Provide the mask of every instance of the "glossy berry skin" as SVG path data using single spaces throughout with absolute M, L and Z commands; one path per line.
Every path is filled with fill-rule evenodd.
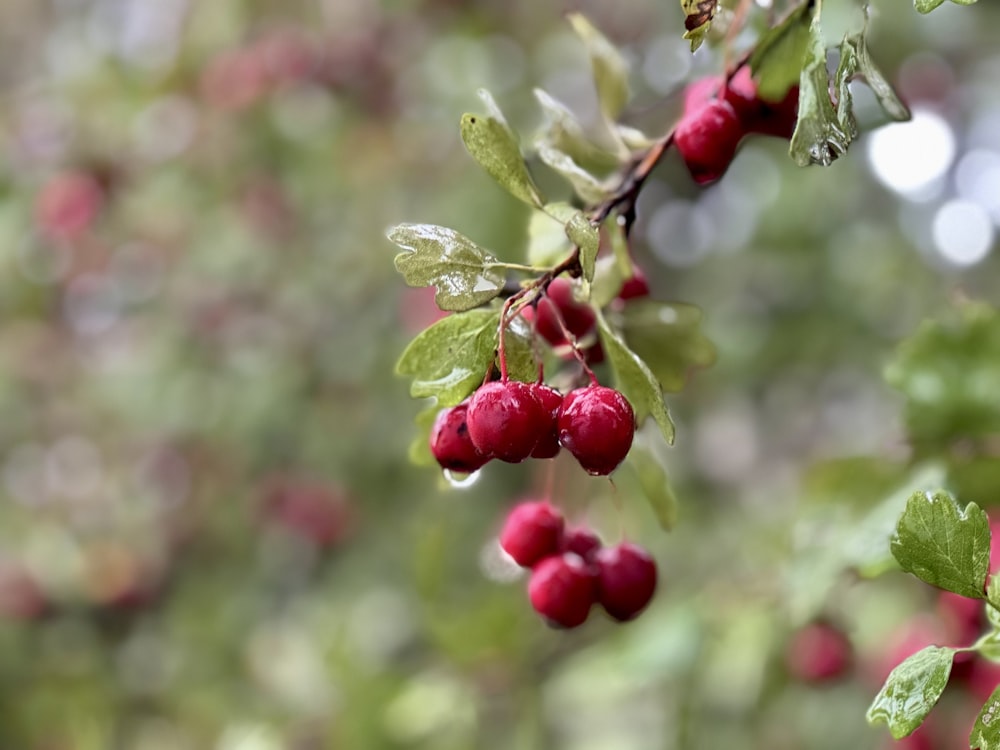
M 644 272 L 636 266 L 633 269 L 633 275 L 624 282 L 617 296 L 618 300 L 626 301 L 632 299 L 648 297 L 650 293 L 649 285 Z
M 635 430 L 634 411 L 625 397 L 615 389 L 594 385 L 572 391 L 564 397 L 558 418 L 559 439 L 563 446 L 574 455 L 584 470 L 593 475 L 601 476 L 610 474 L 626 456 L 631 446 Z
M 564 531 L 560 551 L 564 553 L 569 552 L 577 555 L 588 563 L 593 563 L 597 552 L 602 548 L 602 543 L 599 537 L 592 531 L 581 526 Z
M 521 502 L 514 507 L 508 516 L 501 531 L 499 539 L 501 548 L 522 567 L 531 567 L 548 557 L 555 555 L 561 551 L 564 526 L 564 519 L 559 510 L 546 501 Z
M 517 463 L 529 457 L 544 433 L 547 422 L 547 416 L 542 406 L 533 395 L 529 384 L 518 381 L 492 381 L 483 385 L 470 397 L 467 416 L 468 431 L 473 444 L 481 453 L 506 462 Z
M 780 101 L 772 101 L 761 98 L 749 68 L 745 66 L 738 70 L 726 85 L 723 76 L 706 77 L 693 82 L 686 87 L 684 94 L 684 116 L 692 115 L 712 100 L 717 98 L 729 103 L 746 133 L 756 133 L 789 139 L 793 133 L 797 119 L 799 88 L 793 85 Z
M 557 418 L 563 399 L 562 394 L 557 390 L 541 383 L 530 384 L 531 392 L 544 410 L 551 418 L 547 420 L 534 449 L 530 454 L 532 458 L 546 459 L 556 456 L 561 448 L 558 438 L 557 427 Z
M 552 627 L 573 628 L 585 623 L 596 597 L 595 577 L 585 562 L 576 554 L 563 554 L 546 558 L 536 565 L 532 572 L 528 587 L 529 598 L 532 606 Z
M 437 417 L 430 435 L 430 448 L 435 458 L 443 469 L 465 473 L 471 473 L 477 470 L 490 460 L 489 456 L 482 454 L 474 445 L 469 434 L 467 422 L 468 400 L 456 406 L 442 411 Z
M 553 280 L 548 286 L 545 296 L 538 301 L 536 316 L 536 331 L 553 346 L 564 345 L 568 343 L 559 322 L 560 315 L 565 328 L 578 340 L 593 331 L 596 321 L 596 316 L 590 305 L 576 301 L 573 296 L 573 283 L 567 279 L 560 277 Z
M 599 601 L 611 617 L 622 622 L 633 619 L 649 604 L 655 591 L 657 583 L 657 568 L 654 560 L 646 551 L 635 545 L 626 542 L 615 546 L 601 549 L 596 553 L 594 560 L 597 567 Z
M 841 630 L 825 622 L 814 622 L 797 631 L 790 640 L 786 649 L 786 664 L 791 676 L 803 682 L 818 683 L 830 681 L 842 676 L 850 667 L 853 651 L 850 641 Z
M 676 127 L 674 135 L 676 145 L 694 181 L 701 185 L 711 183 L 722 176 L 735 156 L 737 147 L 744 134 L 744 129 L 732 106 L 722 99 L 713 99 L 701 108 L 683 117 Z

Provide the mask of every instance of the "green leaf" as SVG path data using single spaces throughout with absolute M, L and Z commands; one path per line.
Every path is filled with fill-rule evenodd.
M 527 257 L 530 264 L 535 266 L 550 267 L 556 265 L 568 256 L 572 245 L 566 233 L 565 225 L 580 210 L 565 203 L 548 203 L 543 210 L 532 212 L 528 227 L 528 242 Z
M 749 61 L 752 70 L 758 81 L 758 95 L 765 100 L 780 101 L 792 85 L 798 83 L 810 38 L 810 26 L 817 7 L 804 2 L 781 22 L 767 31 L 759 40 Z
M 642 429 L 637 431 L 633 445 L 624 464 L 630 470 L 650 504 L 658 521 L 663 529 L 669 531 L 676 525 L 678 513 L 678 501 L 665 468 L 664 452 L 667 447 L 660 432 Z
M 991 575 L 987 584 L 986 591 L 986 598 L 990 605 L 986 609 L 987 617 L 995 629 L 1000 630 L 1000 576 L 995 575 Z
M 710 28 L 712 21 L 719 6 L 718 0 L 680 0 L 681 7 L 685 15 L 685 33 L 682 38 L 690 41 L 692 53 L 696 51 L 703 42 Z
M 584 278 L 588 283 L 593 280 L 596 260 L 599 249 L 599 231 L 582 212 L 577 212 L 567 223 L 565 229 L 567 237 L 580 249 L 580 262 Z
M 601 111 L 608 121 L 615 121 L 620 115 L 629 99 L 628 66 L 616 47 L 581 14 L 570 13 L 568 19 L 574 30 L 584 43 L 590 57 L 594 81 Z
M 407 284 L 411 286 L 436 286 L 435 301 L 440 309 L 448 311 L 463 311 L 478 307 L 498 296 L 503 289 L 506 278 L 504 273 L 490 266 L 498 262 L 496 258 L 464 236 L 449 228 L 427 224 L 401 224 L 390 230 L 387 238 L 407 251 L 396 255 L 395 268 L 402 273 Z
M 542 161 L 565 178 L 572 186 L 579 197 L 589 204 L 595 204 L 600 202 L 611 193 L 611 188 L 603 183 L 600 179 L 583 169 L 567 154 L 548 144 L 540 143 L 537 148 L 539 157 Z
M 592 141 L 587 135 L 574 114 L 562 103 L 543 90 L 535 88 L 534 93 L 542 109 L 544 122 L 534 142 L 539 149 L 542 143 L 567 155 L 581 168 L 588 170 L 597 169 L 605 172 L 619 165 L 619 159 L 614 155 Z
M 436 397 L 439 407 L 455 406 L 480 385 L 494 361 L 498 343 L 499 309 L 475 310 L 451 315 L 437 322 L 419 334 L 404 351 L 396 365 L 397 374 L 413 377 L 409 393 L 416 398 Z M 529 381 L 538 377 L 531 348 L 530 332 L 521 319 L 517 317 L 506 330 L 505 339 L 509 376 L 515 379 Z
M 809 32 L 809 42 L 800 78 L 800 92 L 797 124 L 791 140 L 789 153 L 800 167 L 815 164 L 827 166 L 846 152 L 850 144 L 857 134 L 857 128 L 851 111 L 851 98 L 848 86 L 848 77 L 854 72 L 849 70 L 843 56 L 835 78 L 838 99 L 836 109 L 830 97 L 830 81 L 827 71 L 827 55 L 820 22 L 820 13 L 813 14 Z
M 981 303 L 962 303 L 942 319 L 923 322 L 915 334 L 901 344 L 885 370 L 886 381 L 906 396 L 906 424 L 912 442 L 929 450 L 940 450 L 957 440 L 988 442 L 1000 432 L 1000 332 L 1000 316 L 994 307 Z
M 900 99 L 891 85 L 873 61 L 867 42 L 867 18 L 866 16 L 865 28 L 854 34 L 850 34 L 846 36 L 841 46 L 841 58 L 852 57 L 854 62 L 853 66 L 857 73 L 861 75 L 874 93 L 881 107 L 892 120 L 899 121 L 905 121 L 911 118 L 911 112 Z
M 972 750 L 1000 750 L 1000 686 L 998 686 L 986 701 L 976 718 L 969 740 L 969 745 Z
M 989 520 L 985 512 L 972 502 L 962 511 L 951 495 L 943 491 L 931 493 L 918 492 L 911 495 L 891 541 L 891 551 L 903 569 L 932 585 L 974 599 L 985 599 L 984 589 L 989 572 L 990 544 Z
M 710 340 L 705 337 L 701 330 L 702 312 L 697 306 L 680 303 L 667 303 L 644 299 L 637 299 L 628 301 L 622 313 L 622 327 L 625 340 L 634 352 L 648 365 L 663 389 L 673 392 L 682 390 L 692 370 L 711 366 L 716 360 L 716 349 Z
M 956 649 L 928 646 L 905 660 L 891 672 L 882 688 L 873 701 L 867 712 L 867 718 L 870 723 L 885 722 L 896 740 L 909 735 L 918 728 L 940 697 L 947 683 Z
M 410 462 L 417 466 L 426 467 L 438 465 L 430 448 L 429 440 L 431 431 L 438 415 L 442 408 L 437 402 L 432 401 L 431 405 L 419 412 L 414 418 L 416 433 L 409 446 L 408 455 Z
M 600 338 L 613 374 L 614 384 L 627 398 L 635 410 L 637 423 L 641 423 L 647 416 L 652 416 L 659 427 L 667 443 L 672 444 L 675 436 L 675 428 L 664 401 L 662 390 L 655 376 L 646 364 L 609 325 L 603 314 L 597 310 L 597 321 Z
M 490 111 L 489 115 L 463 114 L 460 127 L 462 140 L 470 154 L 497 182 L 515 197 L 534 207 L 542 208 L 544 201 L 528 170 L 521 153 L 516 136 L 503 117 L 489 93 L 483 90 L 479 92 Z
M 923 14 L 928 13 L 935 9 L 939 6 L 943 4 L 944 0 L 914 0 L 914 6 L 917 11 Z M 977 0 L 952 0 L 953 3 L 966 6 L 974 4 Z
M 611 303 L 617 296 L 626 278 L 621 271 L 620 266 L 613 256 L 605 256 L 598 259 L 595 265 L 594 281 L 591 283 L 590 296 L 591 303 L 598 307 L 604 307 Z

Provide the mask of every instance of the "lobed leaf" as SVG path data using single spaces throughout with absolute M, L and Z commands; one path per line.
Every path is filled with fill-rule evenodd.
M 436 286 L 435 301 L 440 309 L 448 311 L 465 311 L 482 305 L 499 295 L 504 287 L 507 275 L 491 266 L 498 262 L 494 256 L 455 230 L 430 224 L 400 224 L 389 231 L 388 238 L 406 251 L 397 255 L 394 262 L 396 269 L 403 275 L 408 286 Z
M 542 208 L 544 201 L 528 170 L 521 153 L 517 138 L 488 92 L 481 90 L 480 94 L 491 114 L 486 115 L 468 114 L 462 116 L 460 128 L 462 140 L 470 154 L 497 182 L 515 197 L 532 206 Z
M 974 599 L 984 599 L 990 560 L 990 535 L 989 520 L 985 512 L 972 502 L 962 511 L 948 492 L 939 491 L 934 493 L 918 492 L 911 495 L 890 543 L 891 552 L 903 569 L 932 585 Z
M 629 99 L 628 66 L 618 49 L 580 13 L 570 13 L 568 19 L 574 30 L 584 43 L 589 54 L 600 110 L 607 120 L 612 122 L 618 119 Z
M 887 724 L 891 734 L 897 740 L 910 734 L 918 728 L 940 697 L 947 683 L 956 649 L 928 646 L 905 660 L 891 672 L 866 713 L 869 723 L 883 722 Z
M 1000 685 L 993 692 L 982 707 L 974 723 L 969 740 L 969 745 L 972 750 L 1000 750 Z
M 631 348 L 649 367 L 664 390 L 679 391 L 683 389 L 691 370 L 711 366 L 716 360 L 716 348 L 701 330 L 702 312 L 697 306 L 680 303 L 666 303 L 645 299 L 629 300 L 622 313 L 622 327 L 625 340 Z
M 609 325 L 603 314 L 597 310 L 597 321 L 600 338 L 613 374 L 614 384 L 627 398 L 635 411 L 637 423 L 641 423 L 647 416 L 652 416 L 659 427 L 667 443 L 672 444 L 675 436 L 675 428 L 664 401 L 661 387 L 655 376 L 646 364 Z
M 772 101 L 779 101 L 791 87 L 799 82 L 810 37 L 810 28 L 813 17 L 817 12 L 817 7 L 809 3 L 803 3 L 778 24 L 767 31 L 759 40 L 749 61 L 754 76 L 758 79 L 758 93 L 761 98 Z

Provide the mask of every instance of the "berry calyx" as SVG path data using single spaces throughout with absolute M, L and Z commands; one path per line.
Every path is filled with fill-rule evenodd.
M 562 346 L 569 343 L 559 322 L 560 318 L 567 331 L 577 339 L 581 339 L 593 330 L 596 322 L 596 316 L 590 305 L 579 302 L 573 297 L 573 283 L 567 279 L 559 277 L 550 282 L 545 294 L 538 302 L 535 322 L 537 333 L 554 346 Z
M 468 400 L 454 407 L 443 410 L 438 414 L 430 435 L 430 447 L 433 455 L 443 469 L 465 473 L 471 473 L 477 470 L 490 460 L 489 456 L 480 452 L 473 443 L 469 434 L 467 420 Z
M 744 134 L 744 129 L 733 107 L 724 99 L 713 99 L 700 108 L 683 116 L 674 132 L 675 143 L 694 181 L 699 184 L 709 184 L 722 176 L 735 156 L 737 147 Z
M 595 555 L 595 563 L 597 567 L 598 589 L 598 598 L 603 607 L 612 618 L 622 622 L 635 618 L 650 602 L 655 591 L 657 582 L 657 568 L 654 560 L 645 550 L 633 544 L 625 542 L 615 546 L 601 549 Z
M 593 475 L 601 476 L 610 474 L 626 456 L 631 446 L 635 430 L 634 411 L 625 397 L 615 389 L 603 386 L 593 385 L 572 391 L 564 397 L 557 421 L 560 443 L 574 455 L 584 470 Z
M 788 643 L 785 655 L 788 671 L 795 678 L 805 682 L 816 683 L 830 681 L 843 675 L 851 665 L 852 647 L 848 638 L 841 630 L 826 622 L 814 622 L 797 631 Z
M 546 501 L 521 502 L 514 507 L 508 516 L 501 531 L 499 539 L 501 548 L 522 567 L 531 567 L 544 559 L 560 552 L 564 527 L 564 518 L 559 510 Z
M 565 531 L 562 538 L 560 552 L 567 552 L 576 554 L 588 563 L 593 563 L 597 552 L 602 548 L 602 543 L 599 537 L 591 530 L 583 527 L 577 527 Z
M 528 586 L 529 597 L 532 607 L 553 627 L 574 628 L 586 621 L 596 596 L 595 578 L 586 563 L 577 555 L 571 553 L 545 558 L 534 568 Z
M 483 454 L 511 463 L 518 463 L 529 457 L 545 431 L 547 416 L 542 406 L 533 394 L 529 384 L 518 381 L 501 380 L 484 384 L 470 397 L 467 415 L 468 432 L 474 446 Z
M 529 387 L 533 395 L 542 407 L 547 417 L 537 443 L 530 455 L 534 458 L 544 459 L 551 458 L 557 455 L 561 448 L 558 437 L 557 426 L 558 413 L 563 401 L 563 396 L 559 391 L 541 383 L 533 383 Z

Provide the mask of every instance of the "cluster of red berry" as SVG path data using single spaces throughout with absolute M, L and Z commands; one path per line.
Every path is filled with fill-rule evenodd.
M 605 548 L 595 532 L 583 527 L 567 528 L 562 513 L 546 500 L 521 502 L 510 511 L 500 535 L 500 547 L 520 566 L 531 569 L 528 591 L 531 606 L 553 626 L 571 628 L 584 624 L 593 605 L 598 602 L 613 619 L 622 622 L 633 619 L 648 605 L 656 588 L 657 572 L 655 562 L 645 550 L 628 542 Z
M 707 77 L 693 82 L 685 89 L 683 115 L 674 132 L 675 143 L 694 180 L 701 185 L 713 182 L 722 176 L 734 157 L 738 146 L 744 136 L 753 133 L 790 138 L 795 128 L 798 107 L 799 87 L 793 86 L 780 101 L 770 102 L 761 98 L 748 66 L 743 66 L 728 80 L 724 77 Z

